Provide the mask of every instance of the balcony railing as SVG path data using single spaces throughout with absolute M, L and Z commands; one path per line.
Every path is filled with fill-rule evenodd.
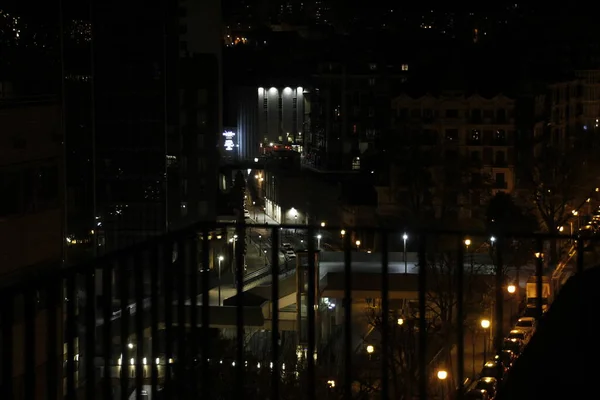
M 507 265 L 520 265 L 522 274 L 531 267 L 537 277 L 536 293 L 544 293 L 543 277 L 559 269 L 544 263 L 545 244 L 557 240 L 575 243 L 575 249 L 584 247 L 583 238 L 512 232 L 470 232 L 308 226 L 238 225 L 198 225 L 74 266 L 4 284 L 0 311 L 2 364 L 1 399 L 26 398 L 144 399 L 249 398 L 272 399 L 373 398 L 453 398 L 463 396 L 465 377 L 476 378 L 484 358 L 476 359 L 476 351 L 469 355 L 471 322 L 489 318 L 494 337 L 488 355 L 500 351 L 506 331 L 507 302 L 517 302 L 505 289 L 517 279 L 507 269 Z M 584 271 L 583 251 L 576 254 L 574 272 Z M 451 307 L 444 310 L 432 298 L 450 299 Z M 290 243 L 296 252 L 283 256 L 281 243 Z M 258 257 L 254 271 L 245 270 L 245 263 L 254 257 Z M 259 287 L 249 291 L 248 283 L 264 278 Z M 540 315 L 544 304 L 540 296 L 535 304 Z M 491 305 L 473 311 L 474 305 L 487 302 Z M 524 258 L 523 248 L 532 250 Z M 472 368 L 465 367 L 473 356 Z

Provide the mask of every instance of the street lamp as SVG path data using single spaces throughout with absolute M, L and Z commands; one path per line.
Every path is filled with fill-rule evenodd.
M 255 208 L 256 202 L 254 201 L 252 203 L 253 205 L 254 215 L 254 219 L 256 222 L 256 206 Z
M 483 355 L 484 362 L 485 364 L 487 356 L 487 354 L 486 356 L 487 348 L 487 334 L 484 333 Z M 491 324 L 489 320 L 485 319 L 482 319 L 480 323 L 482 328 L 485 330 L 489 329 Z
M 357 248 L 357 252 L 359 250 L 361 243 L 361 241 L 360 240 L 356 240 L 355 244 L 356 244 Z
M 397 323 L 399 326 L 403 325 L 404 321 L 403 318 L 399 318 L 397 319 Z
M 324 222 L 321 222 L 320 226 L 321 224 L 321 227 L 325 227 L 326 226 L 326 222 L 322 221 Z
M 262 235 L 260 235 L 258 236 L 259 240 L 259 252 L 262 251 Z
M 474 258 L 473 254 L 469 252 L 469 248 L 471 244 L 472 243 L 470 239 L 469 240 L 468 238 L 464 240 L 464 243 L 466 247 L 466 250 L 470 257 L 470 265 L 471 273 L 473 273 L 474 267 Z
M 320 243 L 322 236 L 323 235 L 319 234 L 317 235 L 318 243 L 317 249 L 320 250 Z
M 494 236 L 491 236 L 490 239 L 491 244 L 493 245 L 495 243 L 496 239 Z
M 371 357 L 374 352 L 374 346 L 372 345 L 368 345 L 366 348 L 366 350 L 369 356 L 369 359 L 371 359 Z
M 407 274 L 407 242 L 408 236 L 405 232 L 403 235 L 404 248 L 404 252 L 403 255 L 405 267 L 404 273 Z
M 510 320 L 512 321 L 514 317 L 514 295 L 516 292 L 516 287 L 514 284 L 510 284 L 509 286 L 508 284 L 507 290 L 508 292 L 511 296 L 510 307 L 511 305 L 510 312 Z
M 221 304 L 221 263 L 224 259 L 224 256 L 220 255 L 218 257 L 218 279 L 219 283 L 218 290 L 218 301 L 219 307 Z
M 444 392 L 444 381 L 447 379 L 448 375 L 447 371 L 443 370 L 438 370 L 437 375 L 437 377 L 441 384 L 441 399 L 443 400 L 445 399 Z

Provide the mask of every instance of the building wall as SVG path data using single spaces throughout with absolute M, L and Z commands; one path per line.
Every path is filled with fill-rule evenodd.
M 401 140 L 409 136 L 417 136 L 430 141 L 429 145 L 437 147 L 442 151 L 442 158 L 458 156 L 480 164 L 479 172 L 490 176 L 495 190 L 511 192 L 514 187 L 515 100 L 500 95 L 487 99 L 477 95 L 466 97 L 461 95 L 433 96 L 426 96 L 419 98 L 411 98 L 405 94 L 393 100 L 392 105 L 397 123 L 395 133 Z
M 319 73 L 314 77 L 315 89 L 311 90 L 310 131 L 305 140 L 305 162 L 315 168 L 325 170 L 351 170 L 353 159 L 368 149 L 382 150 L 383 136 L 389 127 L 390 115 L 390 100 L 397 94 L 401 84 L 408 78 L 408 64 L 395 65 L 383 62 L 358 61 L 349 64 L 327 63 L 320 66 Z
M 589 129 L 593 127 L 598 128 L 600 115 L 600 70 L 586 70 L 584 71 L 576 71 L 576 75 L 582 86 L 582 97 L 581 97 L 583 117 L 583 124 L 588 126 Z
M 61 262 L 64 239 L 63 226 L 63 144 L 60 126 L 60 108 L 56 100 L 46 100 L 36 99 L 0 103 L 0 125 L 3 133 L 0 137 L 0 210 L 0 274 L 12 273 L 22 268 L 46 265 L 57 265 Z
M 264 146 L 277 143 L 288 144 L 295 143 L 301 136 L 304 123 L 304 106 L 305 100 L 302 87 L 274 87 L 264 88 L 260 87 L 258 90 L 258 97 L 257 101 L 258 111 L 258 125 L 260 142 Z
M 488 99 L 477 95 L 465 96 L 461 93 L 448 93 L 440 96 L 426 96 L 414 98 L 404 94 L 392 100 L 394 122 L 389 141 L 398 148 L 390 150 L 400 154 L 399 158 L 411 156 L 416 148 L 423 153 L 420 157 L 429 160 L 421 166 L 430 171 L 433 181 L 429 189 L 437 219 L 448 212 L 460 219 L 479 216 L 487 198 L 499 191 L 512 192 L 516 185 L 515 166 L 516 126 L 515 121 L 515 100 L 499 95 Z M 410 179 L 409 166 L 404 166 L 399 159 L 396 166 L 390 166 L 390 188 L 378 188 L 381 204 L 380 211 L 385 215 L 399 211 L 392 203 L 398 202 L 400 208 L 405 208 L 403 215 L 408 218 L 411 212 L 405 192 L 409 190 L 404 181 Z
M 216 0 L 182 4 L 161 0 L 149 2 L 132 1 L 123 6 L 114 1 L 94 3 L 94 66 L 95 104 L 96 194 L 99 243 L 106 252 L 196 221 L 215 219 L 218 154 L 214 150 L 222 133 L 222 98 L 220 1 Z
M 252 159 L 260 155 L 259 148 L 260 139 L 259 134 L 260 129 L 259 124 L 259 120 L 263 121 L 265 120 L 259 117 L 259 106 L 256 99 L 257 93 L 256 88 L 252 87 L 240 88 L 236 90 L 236 100 L 238 105 L 237 114 L 237 124 L 236 135 L 238 135 L 239 155 L 241 159 Z
M 278 173 L 267 170 L 264 175 L 265 201 L 267 215 L 283 224 L 319 224 L 323 222 L 329 225 L 340 225 L 339 203 L 340 191 L 338 184 L 331 183 L 303 173 Z

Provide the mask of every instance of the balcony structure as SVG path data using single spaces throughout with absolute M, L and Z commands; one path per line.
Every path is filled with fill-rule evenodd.
M 469 350 L 472 339 L 468 323 L 484 318 L 492 322 L 485 328 L 493 332 L 488 354 L 500 352 L 507 327 L 503 322 L 522 293 L 527 272 L 539 277 L 549 276 L 556 268 L 544 264 L 545 240 L 571 240 L 583 249 L 583 239 L 502 232 L 411 231 L 408 251 L 393 253 L 397 231 L 371 228 L 353 230 L 374 231 L 381 242 L 377 256 L 362 250 L 347 230 L 341 252 L 321 252 L 321 231 L 341 232 L 339 226 L 290 225 L 282 228 L 304 235 L 292 258 L 281 256 L 281 226 L 221 224 L 217 226 L 196 225 L 78 265 L 4 281 L 0 311 L 2 398 L 83 398 L 87 399 L 178 398 L 288 398 L 294 390 L 312 400 L 364 394 L 368 384 L 371 395 L 386 398 L 397 392 L 399 376 L 388 366 L 397 361 L 394 345 L 410 353 L 411 376 L 401 384 L 413 383 L 406 395 L 437 399 L 464 393 L 465 377 L 473 378 L 465 363 L 473 356 L 473 369 L 482 356 Z M 218 230 L 246 238 L 245 229 L 262 232 L 266 267 L 249 273 L 244 269 L 244 245 L 235 246 L 233 271 L 225 273 L 211 258 L 210 231 Z M 520 265 L 521 277 L 506 267 L 512 262 L 514 240 L 533 245 L 531 258 Z M 572 264 L 562 265 L 561 272 L 577 273 L 584 271 L 584 251 L 574 256 Z M 565 280 L 552 277 L 553 293 Z M 507 284 L 516 286 L 516 295 L 507 294 Z M 535 304 L 541 314 L 541 299 Z M 216 291 L 223 300 L 215 301 Z

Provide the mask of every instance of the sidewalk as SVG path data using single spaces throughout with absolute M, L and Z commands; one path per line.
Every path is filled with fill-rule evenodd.
M 254 206 L 250 206 L 249 209 L 250 218 L 254 223 L 261 224 L 276 225 L 280 224 L 267 215 L 265 213 L 262 207 Z

